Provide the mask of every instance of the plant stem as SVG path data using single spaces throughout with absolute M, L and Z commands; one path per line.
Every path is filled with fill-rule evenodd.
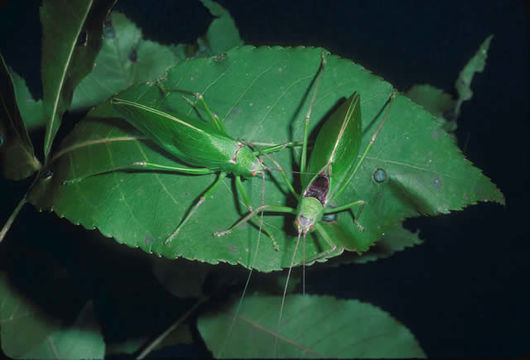
M 22 208 L 23 206 L 27 201 L 27 192 L 20 201 L 9 217 L 0 231 L 0 241 L 1 243 L 3 239 L 9 230 L 16 217 Z
M 180 317 L 167 329 L 150 343 L 136 358 L 136 360 L 140 360 L 143 359 L 153 350 L 172 332 L 192 314 L 196 309 L 200 305 L 208 298 L 202 297 L 188 310 Z

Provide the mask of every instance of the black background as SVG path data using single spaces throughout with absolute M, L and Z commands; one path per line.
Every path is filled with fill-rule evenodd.
M 528 5 L 522 1 L 471 0 L 461 1 L 384 1 L 218 0 L 233 16 L 245 42 L 256 45 L 293 45 L 320 46 L 363 65 L 404 91 L 415 83 L 429 83 L 450 92 L 461 68 L 474 53 L 487 35 L 494 34 L 485 71 L 473 79 L 474 98 L 463 105 L 457 137 L 468 158 L 499 186 L 507 198 L 507 205 L 479 204 L 450 215 L 409 220 L 407 227 L 420 230 L 424 244 L 397 254 L 391 258 L 360 266 L 347 266 L 338 271 L 312 272 L 308 280 L 308 291 L 367 301 L 383 308 L 409 327 L 430 357 L 453 356 L 521 356 L 530 352 L 530 293 L 529 180 L 529 57 Z M 51 214 L 39 214 L 30 206 L 26 206 L 0 249 L 3 267 L 31 269 L 44 278 L 47 268 L 34 265 L 47 256 L 77 275 L 68 284 L 83 293 L 100 293 L 110 273 L 124 272 L 145 266 L 144 256 L 135 250 L 117 250 L 107 245 L 111 240 L 102 239 Z M 122 0 L 116 5 L 142 29 L 147 38 L 167 44 L 192 41 L 204 33 L 211 18 L 198 1 L 140 1 Z M 9 64 L 27 80 L 34 95 L 40 98 L 40 27 L 38 17 L 38 1 L 12 0 L 0 7 L 0 50 Z M 22 195 L 27 184 L 2 180 L 0 190 L 0 219 L 5 219 Z M 165 325 L 160 311 L 142 309 L 147 313 L 144 320 L 162 329 Z M 100 279 L 84 279 L 85 271 L 96 258 L 102 270 Z M 152 280 L 146 275 L 145 279 L 135 279 L 128 293 L 115 295 L 123 297 L 134 295 L 134 287 Z M 194 347 L 186 350 L 186 355 L 207 355 L 204 349 Z M 61 287 L 61 279 L 47 279 L 49 287 Z M 139 320 L 132 319 L 131 324 L 138 326 Z M 109 306 L 109 316 L 116 316 Z

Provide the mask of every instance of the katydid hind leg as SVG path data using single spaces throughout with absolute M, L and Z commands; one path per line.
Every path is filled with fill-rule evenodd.
M 142 161 L 137 161 L 127 165 L 115 167 L 115 168 L 77 177 L 63 180 L 62 184 L 65 185 L 75 184 L 95 176 L 103 175 L 118 171 L 159 171 L 195 175 L 205 175 L 214 173 L 217 171 L 207 168 L 195 168 L 180 166 L 173 166 Z
M 253 208 L 250 199 L 247 192 L 244 187 L 240 176 L 235 176 L 235 182 L 237 191 L 239 196 L 249 212 L 253 212 Z M 273 235 L 269 228 L 263 223 L 263 211 L 261 214 L 261 220 L 256 224 L 253 218 L 249 220 L 253 225 L 257 227 L 260 233 L 263 231 L 271 240 L 276 251 L 279 251 L 279 246 L 275 240 Z M 266 174 L 262 173 L 262 202 L 261 206 L 265 206 L 265 175 Z
M 190 95 L 195 97 L 195 102 L 186 97 L 182 96 L 185 101 L 189 103 L 191 107 L 197 111 L 199 105 L 206 114 L 208 119 L 207 119 L 210 124 L 220 132 L 226 135 L 228 135 L 223 123 L 216 114 L 212 112 L 205 99 L 203 94 L 201 93 L 183 89 L 171 88 L 167 88 L 163 86 L 161 82 L 157 82 L 158 85 L 161 90 L 166 93 L 175 92 Z
M 353 221 L 360 231 L 365 231 L 364 227 L 360 223 L 359 219 L 366 203 L 364 200 L 357 200 L 338 207 L 330 208 L 326 209 L 325 212 L 327 214 L 337 213 L 343 211 L 350 211 L 353 217 Z M 354 208 L 355 207 L 359 208 L 356 215 Z
M 321 55 L 321 61 L 315 80 L 313 93 L 310 102 L 307 113 L 304 118 L 304 137 L 303 141 L 301 157 L 300 162 L 300 171 L 302 174 L 305 170 L 307 162 L 307 151 L 309 135 L 309 124 L 313 106 L 314 102 L 315 102 L 318 89 L 323 72 L 326 62 L 325 55 L 323 52 Z

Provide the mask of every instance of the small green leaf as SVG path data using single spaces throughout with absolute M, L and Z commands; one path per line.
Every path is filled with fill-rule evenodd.
M 451 96 L 440 89 L 428 84 L 418 84 L 413 86 L 407 91 L 406 95 L 412 100 L 423 107 L 432 114 L 441 118 L 445 113 L 454 109 L 455 103 Z
M 7 67 L 3 57 L 0 55 L 0 129 L 0 151 L 1 169 L 3 176 L 9 179 L 16 180 L 21 180 L 30 176 L 42 166 L 39 161 L 35 156 L 33 146 L 29 137 L 19 109 L 16 94 L 15 79 Z
M 255 264 L 252 263 L 259 231 L 251 225 L 240 227 L 225 237 L 213 237 L 213 232 L 227 229 L 244 214 L 227 177 L 212 197 L 206 200 L 169 246 L 164 243 L 196 200 L 215 179 L 214 175 L 192 176 L 155 172 L 112 172 L 65 185 L 66 180 L 110 170 L 139 161 L 175 166 L 176 160 L 121 120 L 89 117 L 79 123 L 52 158 L 53 177 L 39 181 L 30 195 L 30 201 L 40 209 L 52 209 L 60 216 L 89 229 L 97 228 L 104 234 L 130 246 L 170 258 L 183 257 L 215 264 L 220 261 L 254 267 L 262 271 L 270 271 L 288 267 L 296 241 L 293 216 L 266 214 L 264 220 L 281 249 L 276 252 L 269 239 L 263 235 Z M 334 256 L 345 250 L 365 252 L 387 231 L 397 227 L 406 217 L 447 213 L 481 201 L 505 202 L 497 187 L 465 158 L 452 139 L 434 120 L 432 115 L 405 97 L 397 95 L 389 117 L 355 177 L 334 207 L 357 200 L 367 201 L 359 220 L 366 230 L 362 233 L 353 223 L 349 213 L 339 213 L 337 220 L 342 232 L 331 242 L 339 244 Z M 243 47 L 230 50 L 221 62 L 214 58 L 184 61 L 171 68 L 163 82 L 165 88 L 179 88 L 203 93 L 211 109 L 217 114 L 231 136 L 253 143 L 282 143 L 303 138 L 303 123 L 309 100 L 307 94 L 320 63 L 322 48 L 264 48 Z M 391 85 L 350 61 L 329 54 L 312 113 L 311 126 L 314 130 L 340 99 L 356 91 L 360 94 L 363 123 L 362 150 L 366 146 L 375 128 L 373 123 L 392 92 Z M 271 172 L 276 181 L 266 181 L 265 203 L 284 206 L 287 200 L 278 172 Z M 163 109 L 192 116 L 195 112 L 179 93 L 173 92 L 164 97 Z M 330 245 L 315 232 L 306 241 L 306 258 L 311 260 Z M 254 206 L 261 203 L 262 179 L 253 178 L 243 182 Z M 298 171 L 289 149 L 272 154 L 284 169 Z M 300 263 L 303 257 L 300 251 L 295 260 Z
M 203 37 L 198 39 L 199 49 L 204 48 L 208 49 L 207 54 L 208 56 L 219 55 L 226 51 L 238 46 L 242 46 L 243 42 L 235 23 L 229 12 L 216 2 L 209 0 L 201 0 L 202 4 L 206 7 L 215 18 L 210 25 L 206 33 Z
M 95 58 L 101 46 L 103 27 L 103 21 L 116 0 L 44 0 L 40 13 L 43 31 L 42 50 L 42 72 L 44 116 L 46 120 L 46 130 L 44 142 L 44 154 L 47 159 L 55 136 L 60 126 L 62 115 L 70 105 L 74 88 L 93 68 Z
M 86 305 L 73 325 L 67 326 L 56 319 L 50 317 L 13 288 L 10 284 L 5 273 L 0 273 L 0 336 L 2 348 L 5 354 L 16 359 L 102 359 L 105 354 L 105 345 L 101 334 L 95 323 L 95 315 L 90 302 Z
M 42 105 L 42 100 L 40 99 L 36 101 L 33 97 L 28 88 L 25 81 L 21 76 L 14 72 L 11 72 L 17 100 L 18 107 L 26 128 L 31 131 L 45 126 L 45 122 Z
M 169 47 L 155 42 L 143 39 L 141 30 L 123 14 L 114 11 L 105 21 L 102 47 L 96 58 L 94 67 L 75 89 L 70 110 L 77 110 L 90 107 L 102 102 L 111 96 L 125 89 L 134 84 L 157 78 L 162 75 L 167 68 L 178 61 L 177 57 Z
M 473 92 L 471 89 L 471 83 L 475 73 L 483 71 L 485 67 L 489 46 L 494 35 L 490 35 L 484 40 L 475 54 L 468 62 L 461 71 L 458 78 L 455 83 L 455 87 L 458 93 L 458 97 L 455 108 L 456 118 L 460 113 L 460 109 L 463 102 L 472 98 Z
M 329 296 L 309 296 L 291 295 L 286 297 L 282 320 L 279 329 L 277 325 L 281 298 L 277 297 L 254 296 L 248 297 L 237 316 L 233 328 L 231 324 L 237 307 L 237 303 L 216 313 L 201 316 L 198 321 L 198 329 L 207 346 L 216 358 L 426 358 L 425 354 L 411 332 L 387 313 L 375 306 L 355 300 L 339 300 Z M 274 352 L 274 341 L 277 341 L 277 353 Z
M 218 61 L 221 61 L 225 52 L 235 47 L 243 45 L 243 41 L 240 36 L 239 32 L 233 19 L 228 12 L 216 2 L 209 0 L 201 0 L 202 4 L 206 7 L 215 18 L 210 24 L 206 33 L 201 37 L 197 39 L 196 44 L 178 44 L 172 47 L 175 54 L 180 60 L 202 57 L 217 56 Z

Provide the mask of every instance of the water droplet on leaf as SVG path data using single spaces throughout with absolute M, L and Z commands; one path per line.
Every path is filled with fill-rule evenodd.
M 373 178 L 376 183 L 383 183 L 386 179 L 387 178 L 387 174 L 385 170 L 381 168 L 379 168 L 375 170 L 373 174 Z

